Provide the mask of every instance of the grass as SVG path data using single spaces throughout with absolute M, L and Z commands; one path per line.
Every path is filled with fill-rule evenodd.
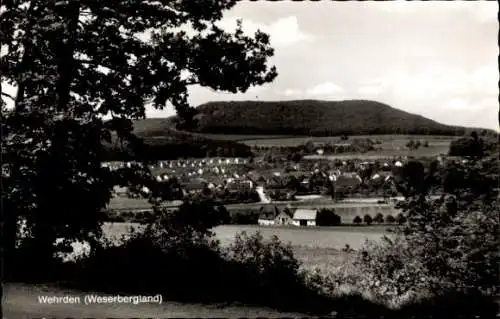
M 332 249 L 341 250 L 347 244 L 354 249 L 358 248 L 364 243 L 366 239 L 377 240 L 383 235 L 388 227 L 383 225 L 363 226 L 342 226 L 302 228 L 294 226 L 280 227 L 267 227 L 255 225 L 223 225 L 215 228 L 214 230 L 216 238 L 220 240 L 223 246 L 229 245 L 234 239 L 237 234 L 244 231 L 251 235 L 258 231 L 262 234 L 264 238 L 270 238 L 274 235 L 278 236 L 282 242 L 286 243 L 290 242 L 295 247 L 319 249 Z M 104 223 L 103 227 L 103 231 L 106 237 L 110 239 L 119 239 L 121 236 L 129 233 L 129 228 L 132 227 L 138 229 L 142 226 L 136 223 Z
M 214 229 L 216 236 L 221 242 L 223 246 L 230 244 L 237 233 L 245 231 L 249 234 L 259 231 L 265 239 L 275 235 L 284 243 L 290 243 L 294 247 L 318 249 L 332 249 L 341 250 L 346 244 L 354 249 L 358 249 L 362 246 L 366 239 L 373 240 L 378 240 L 385 232 L 387 226 L 347 226 L 302 228 L 293 226 L 285 227 L 266 227 L 255 225 L 225 225 L 219 226 Z
M 352 135 L 347 141 L 342 141 L 339 136 L 327 137 L 312 137 L 304 136 L 300 137 L 294 136 L 277 137 L 267 136 L 269 137 L 262 136 L 262 138 L 239 139 L 237 140 L 251 146 L 269 147 L 276 146 L 296 146 L 310 142 L 308 141 L 322 142 L 348 143 L 349 139 L 358 138 L 368 138 L 381 141 L 382 143 L 380 146 L 384 149 L 388 149 L 398 147 L 404 147 L 410 139 L 419 140 L 426 140 L 429 142 L 429 146 L 449 146 L 450 143 L 459 137 L 453 136 L 415 135 L 362 135 L 356 136 Z M 219 134 L 210 134 L 215 138 Z

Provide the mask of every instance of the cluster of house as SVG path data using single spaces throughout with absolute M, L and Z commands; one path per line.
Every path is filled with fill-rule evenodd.
M 277 208 L 270 208 L 268 209 L 264 208 L 260 214 L 258 218 L 258 224 L 264 226 L 284 225 L 303 226 L 316 226 L 316 223 L 318 211 L 311 209 L 296 209 L 292 214 L 290 210 L 284 210 L 279 212 Z
M 178 160 L 158 161 L 155 165 L 150 165 L 150 169 L 177 168 L 194 168 L 211 166 L 218 165 L 230 165 L 247 164 L 248 160 L 244 158 L 207 158 L 205 159 L 194 159 Z M 107 167 L 113 169 L 117 169 L 127 167 L 132 167 L 132 165 L 141 165 L 141 163 L 131 161 L 125 162 L 116 161 L 112 162 L 106 162 L 102 164 L 103 167 Z
M 215 190 L 227 190 L 231 192 L 240 192 L 257 190 L 257 188 L 278 191 L 282 190 L 288 192 L 291 179 L 307 189 L 314 179 L 320 178 L 326 181 L 328 180 L 336 186 L 340 188 L 355 189 L 362 183 L 362 179 L 358 173 L 347 170 L 352 169 L 359 170 L 374 163 L 368 162 L 342 163 L 342 166 L 334 169 L 322 169 L 315 167 L 302 167 L 298 164 L 286 168 L 258 168 L 248 172 L 245 167 L 238 164 L 245 164 L 247 160 L 239 158 L 208 158 L 206 159 L 180 160 L 160 161 L 152 168 L 156 178 L 159 182 L 177 178 L 185 194 L 199 193 L 206 189 Z M 382 169 L 370 176 L 370 181 L 374 184 L 380 184 L 391 182 L 393 177 L 391 167 L 399 167 L 403 165 L 399 160 L 391 163 L 382 163 Z M 107 162 L 105 166 L 113 168 L 133 165 L 131 162 Z

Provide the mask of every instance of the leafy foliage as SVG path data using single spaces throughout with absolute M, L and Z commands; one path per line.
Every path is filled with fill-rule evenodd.
M 364 214 L 363 221 L 364 222 L 368 225 L 371 225 L 373 222 L 373 218 L 368 214 L 366 214 L 365 216 Z
M 316 222 L 318 226 L 333 226 L 340 225 L 341 223 L 341 216 L 337 215 L 333 209 L 332 210 L 328 209 L 322 209 L 318 211 Z
M 476 131 L 471 132 L 470 136 L 459 139 L 451 143 L 449 151 L 449 156 L 462 156 L 476 158 L 480 158 L 492 155 L 497 154 L 498 150 L 498 146 L 500 135 L 495 132 L 491 132 L 484 130 L 479 137 Z
M 357 224 L 361 224 L 363 221 L 360 216 L 355 216 L 353 220 L 353 223 Z
M 274 54 L 266 34 L 257 31 L 253 37 L 243 35 L 240 22 L 234 33 L 227 33 L 215 25 L 225 11 L 233 7 L 237 1 L 144 1 L 100 2 L 84 0 L 46 1 L 33 0 L 24 2 L 10 1 L 2 3 L 0 22 L 6 50 L 0 66 L 1 81 L 17 87 L 13 109 L 2 108 L 3 202 L 7 212 L 3 231 L 7 266 L 13 266 L 11 255 L 15 247 L 18 219 L 26 219 L 41 261 L 50 259 L 54 251 L 53 243 L 56 238 L 95 240 L 99 235 L 99 213 L 109 200 L 114 173 L 100 165 L 105 156 L 105 143 L 112 143 L 113 133 L 118 143 L 126 143 L 135 158 L 144 150 L 144 142 L 134 135 L 132 119 L 144 118 L 146 102 L 159 109 L 172 105 L 179 116 L 178 126 L 185 128 L 194 126 L 194 110 L 187 102 L 188 85 L 198 85 L 231 92 L 246 91 L 251 85 L 261 85 L 276 78 L 276 68 L 267 66 L 267 59 Z M 119 178 L 134 176 L 134 183 L 151 183 L 151 177 L 146 168 L 134 167 L 135 173 L 123 173 Z M 104 122 L 104 115 L 112 118 Z
M 493 184 L 498 181 L 498 166 L 490 166 L 490 159 L 480 161 L 464 162 L 459 166 L 468 173 L 457 174 L 456 164 L 445 168 L 447 177 L 442 180 L 447 194 L 435 200 L 427 199 L 427 188 L 421 186 L 422 180 L 427 180 L 425 173 L 421 179 L 409 173 L 403 182 L 407 190 L 406 200 L 399 205 L 404 211 L 395 219 L 401 226 L 393 228 L 393 237 L 384 239 L 383 243 L 369 243 L 360 253 L 357 265 L 367 277 L 363 279 L 361 285 L 381 298 L 400 298 L 404 296 L 414 298 L 450 296 L 454 294 L 460 294 L 472 296 L 495 296 L 499 291 L 499 269 L 500 255 L 498 248 L 500 244 L 498 211 L 500 204 L 498 197 L 498 189 Z M 453 187 L 448 174 L 454 174 Z
M 396 222 L 396 218 L 395 217 L 391 215 L 387 215 L 386 217 L 385 215 L 385 221 L 386 223 L 390 223 L 391 224 Z
M 380 224 L 384 222 L 384 216 L 380 213 L 378 213 L 373 219 L 373 221 Z

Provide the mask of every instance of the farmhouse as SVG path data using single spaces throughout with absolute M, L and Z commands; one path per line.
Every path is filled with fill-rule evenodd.
M 276 206 L 262 206 L 260 210 L 260 214 L 258 218 L 258 224 L 261 225 L 266 226 L 275 225 L 275 219 L 279 212 Z
M 293 223 L 293 219 L 291 215 L 292 214 L 287 213 L 286 209 L 285 209 L 275 217 L 274 222 L 275 225 L 292 225 Z
M 293 225 L 298 226 L 316 226 L 317 210 L 307 209 L 297 209 L 294 214 L 293 217 Z

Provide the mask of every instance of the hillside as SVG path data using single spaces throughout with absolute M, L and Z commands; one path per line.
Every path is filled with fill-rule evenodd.
M 200 105 L 197 109 L 199 113 L 196 117 L 199 125 L 197 131 L 201 133 L 224 134 L 308 135 L 313 136 L 328 136 L 344 134 L 351 135 L 390 134 L 450 135 L 461 135 L 470 129 L 460 127 L 445 125 L 418 115 L 399 110 L 379 102 L 363 100 L 329 101 L 305 100 L 298 100 L 294 101 L 264 102 L 253 101 L 231 102 L 211 102 Z M 171 121 L 164 119 L 163 124 L 168 125 Z M 158 131 L 159 125 L 152 125 L 156 129 Z
M 181 132 L 161 124 L 168 119 L 147 119 L 134 122 L 134 133 L 143 140 L 145 146 L 140 148 L 139 157 L 146 159 L 173 159 L 185 157 L 188 158 L 195 158 L 215 156 L 230 157 L 248 157 L 252 155 L 251 151 L 249 146 L 232 141 L 216 140 L 204 137 L 200 135 L 187 132 Z M 107 145 L 107 156 L 109 160 L 123 160 L 131 158 L 132 153 L 128 147 L 122 147 L 114 137 L 112 145 Z

